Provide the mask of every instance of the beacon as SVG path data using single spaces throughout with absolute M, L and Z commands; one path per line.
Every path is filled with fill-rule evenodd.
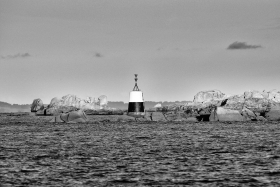
M 134 85 L 133 91 L 130 92 L 130 95 L 128 107 L 128 111 L 127 115 L 137 118 L 143 117 L 145 116 L 145 112 L 144 103 L 143 93 L 138 87 L 137 83 L 138 77 L 137 79 L 138 74 L 135 74 L 135 87 Z

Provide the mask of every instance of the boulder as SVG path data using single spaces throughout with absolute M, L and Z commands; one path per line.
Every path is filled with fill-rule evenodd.
M 245 99 L 244 103 L 244 107 L 245 107 L 250 110 L 254 112 L 263 113 L 267 111 L 268 111 L 269 104 L 269 100 L 265 98 L 247 98 L 249 99 Z
M 208 102 L 214 100 L 218 100 L 224 98 L 225 94 L 218 90 L 210 90 L 206 91 L 202 91 L 197 93 L 194 97 L 193 103 L 194 102 L 201 102 L 199 103 Z
M 60 104 L 58 103 L 62 100 L 60 99 L 62 98 L 54 97 L 51 101 L 48 107 L 52 107 L 58 105 Z
M 153 121 L 167 121 L 165 117 L 162 112 L 153 112 L 148 115 L 150 115 L 150 119 Z
M 263 93 L 255 90 L 250 91 L 252 90 L 248 91 L 245 91 L 244 93 L 244 97 L 245 99 L 256 98 L 260 99 L 264 98 L 264 97 Z
M 87 99 L 82 99 L 78 97 L 75 95 L 67 94 L 69 95 L 63 96 L 58 102 L 54 102 L 61 106 L 71 106 L 85 110 L 86 109 L 101 109 L 106 108 L 107 104 L 107 97 L 103 95 L 101 96 L 96 100 L 97 99 L 93 99 L 90 97 L 85 98 Z
M 186 107 L 182 115 L 183 115 L 183 117 L 187 119 L 188 118 L 192 117 L 196 117 L 200 115 L 198 112 L 198 109 L 190 107 Z
M 31 105 L 31 112 L 36 112 L 40 110 L 43 110 L 44 108 L 43 101 L 42 100 L 38 98 L 39 99 L 34 99 Z
M 262 116 L 257 116 L 256 119 L 258 121 L 269 121 L 267 119 Z
M 74 123 L 78 123 L 82 122 L 82 123 L 87 121 L 87 117 L 85 113 L 81 110 L 76 110 L 78 111 L 73 111 L 66 113 L 62 113 L 54 117 L 50 122 L 59 122 Z
M 246 108 L 243 108 L 241 112 L 242 116 L 243 116 L 245 121 L 256 120 L 256 116 L 257 117 L 255 113 L 250 110 Z
M 265 118 L 268 120 L 273 121 L 280 121 L 280 110 L 271 110 L 265 114 Z
M 280 121 L 280 103 L 274 103 L 272 102 L 269 108 L 271 109 L 267 112 L 266 112 L 264 117 L 268 120 L 273 121 Z
M 163 106 L 159 103 L 155 105 L 154 108 L 159 108 Z
M 214 110 L 211 114 L 209 118 L 210 121 L 244 121 L 243 117 L 237 110 L 225 109 L 221 107 L 217 107 L 216 110 Z
M 87 99 L 82 99 L 78 97 L 75 95 L 67 94 L 69 95 L 66 95 L 61 98 L 56 98 L 58 97 L 53 98 L 47 108 L 47 113 L 54 114 L 52 115 L 57 115 L 60 113 L 65 113 L 73 111 L 80 109 L 85 111 L 86 110 L 98 110 L 107 109 L 107 102 L 108 104 L 107 97 L 104 95 L 100 96 L 98 99 L 94 99 L 90 97 L 85 98 Z
M 224 109 L 228 109 L 241 111 L 242 110 L 244 106 L 245 100 L 243 95 L 235 95 L 233 96 L 232 96 L 226 99 L 222 102 L 224 104 L 222 104 Z
M 268 92 L 267 91 L 268 96 L 268 100 L 269 99 L 275 102 L 280 103 L 280 92 L 276 90 L 272 90 Z

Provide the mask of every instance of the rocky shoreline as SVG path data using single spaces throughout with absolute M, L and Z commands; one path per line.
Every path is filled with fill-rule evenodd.
M 144 117 L 137 120 L 141 121 L 217 121 L 280 121 L 280 92 L 276 90 L 259 92 L 260 91 L 247 91 L 239 95 L 227 95 L 218 90 L 210 90 L 206 91 L 202 91 L 196 94 L 193 101 L 190 101 L 183 104 L 181 103 L 163 106 L 159 103 L 152 108 L 146 108 Z M 32 104 L 31 108 L 31 112 L 34 112 L 38 116 L 57 116 L 53 121 L 69 122 L 69 120 L 60 120 L 60 118 L 67 118 L 66 115 L 70 116 L 74 116 L 72 122 L 83 122 L 87 121 L 87 115 L 119 115 L 126 114 L 128 110 L 123 110 L 115 108 L 111 108 L 107 106 L 107 97 L 103 96 L 96 100 L 83 100 L 74 95 L 65 95 L 61 99 L 55 98 L 46 107 L 40 99 L 35 99 Z

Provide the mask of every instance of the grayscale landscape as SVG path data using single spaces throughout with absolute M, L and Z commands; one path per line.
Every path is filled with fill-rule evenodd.
M 77 0 L 0 0 L 0 187 L 61 186 L 204 186 L 280 186 L 280 4 L 280 0 Z

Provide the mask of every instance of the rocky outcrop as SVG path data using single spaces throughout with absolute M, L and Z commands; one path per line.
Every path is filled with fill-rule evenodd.
M 217 90 L 212 90 L 208 91 L 202 91 L 195 95 L 193 102 L 179 103 L 163 106 L 158 104 L 151 108 L 146 109 L 146 113 L 142 120 L 161 121 L 190 121 L 194 122 L 201 121 L 265 121 L 269 120 L 276 121 L 274 120 L 280 121 L 280 92 L 276 91 L 277 90 L 259 92 L 255 90 L 251 91 L 246 91 L 242 94 L 236 95 L 227 95 Z M 74 95 L 67 95 L 61 98 L 53 98 L 48 106 L 44 107 L 43 102 L 39 99 L 35 99 L 32 104 L 32 111 L 39 115 L 58 115 L 62 113 L 69 113 L 73 111 L 82 110 L 88 115 L 122 115 L 126 111 L 110 108 L 107 105 L 107 97 L 105 96 L 100 97 L 96 100 L 91 98 L 81 99 Z
M 184 119 L 186 120 L 195 118 L 199 121 L 257 121 L 276 120 L 280 121 L 280 92 L 274 90 L 266 92 L 266 91 L 261 92 L 254 90 L 250 91 L 246 91 L 242 94 L 236 95 L 227 95 L 217 90 L 211 90 L 209 91 L 202 91 L 195 95 L 193 102 L 189 102 L 185 104 L 178 104 L 170 105 L 154 108 L 147 111 L 154 112 L 161 112 L 166 120 L 179 120 Z
M 107 107 L 107 97 L 103 95 L 104 96 L 101 96 L 97 99 L 96 99 L 89 97 L 85 99 L 82 99 L 78 97 L 75 95 L 67 94 L 69 95 L 64 96 L 61 98 L 56 98 L 56 97 L 52 99 L 50 105 L 49 104 L 48 108 L 53 108 L 57 110 L 61 109 L 60 108 L 64 109 L 68 107 L 76 108 L 84 110 L 92 110 L 103 109 Z
M 208 102 L 213 100 L 222 99 L 225 95 L 225 94 L 218 90 L 210 90 L 206 91 L 202 91 L 197 93 L 194 97 L 193 103 L 194 102 L 202 102 L 200 103 Z
M 116 109 L 107 107 L 107 102 L 108 104 L 107 97 L 104 95 L 101 96 L 97 99 L 96 99 L 89 97 L 85 99 L 80 98 L 75 95 L 68 94 L 60 98 L 57 97 L 53 98 L 48 106 L 44 107 L 43 103 L 41 99 L 35 99 L 32 104 L 31 111 L 31 112 L 35 112 L 37 116 L 46 115 L 58 115 L 62 113 L 68 113 L 74 111 L 80 110 L 84 111 L 90 115 L 103 114 L 107 115 L 118 114 L 123 114 L 123 111 Z

